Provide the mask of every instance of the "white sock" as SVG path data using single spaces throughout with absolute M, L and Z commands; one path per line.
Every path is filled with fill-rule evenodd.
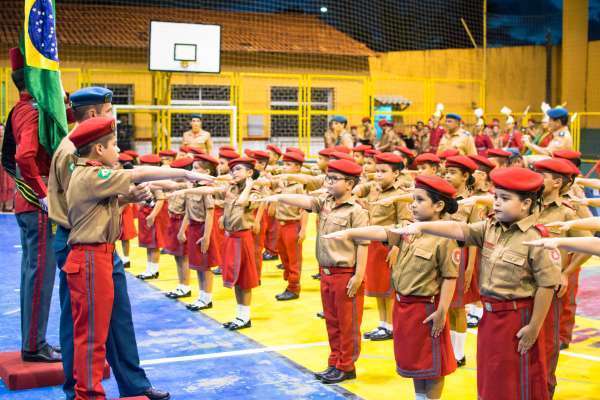
M 455 342 L 456 346 L 454 347 L 453 347 L 456 360 L 460 360 L 465 356 L 464 352 L 467 333 L 460 333 L 456 332 L 455 335 Z
M 124 264 L 130 261 L 129 257 L 123 256 L 120 257 L 123 263 Z
M 379 321 L 379 325 L 378 326 L 382 328 L 385 328 L 387 324 L 386 323 L 385 321 Z
M 189 291 L 190 290 L 190 286 L 184 284 L 180 284 L 179 286 L 184 293 Z
M 237 317 L 245 322 L 248 322 L 250 319 L 250 306 L 240 305 L 238 305 L 238 313 Z
M 197 301 L 205 302 L 204 295 L 205 297 L 205 292 L 201 290 L 199 290 L 199 293 Z
M 427 400 L 427 395 L 423 393 L 415 393 L 415 400 Z
M 210 304 L 208 303 L 212 302 L 212 293 L 204 292 L 203 291 L 204 300 L 205 304 Z
M 393 325 L 390 323 L 384 322 L 385 326 L 384 326 L 387 330 L 392 331 L 393 331 Z
M 456 347 L 456 332 L 451 330 L 450 331 L 450 336 L 452 348 L 455 349 Z
M 474 306 L 473 307 L 471 311 L 471 314 L 475 316 L 476 316 L 481 319 L 483 315 L 483 309 L 482 307 Z
M 159 270 L 159 263 L 152 263 L 153 270 L 152 271 L 153 273 L 157 273 Z
M 150 274 L 152 273 L 153 263 L 149 261 L 147 261 L 146 274 Z

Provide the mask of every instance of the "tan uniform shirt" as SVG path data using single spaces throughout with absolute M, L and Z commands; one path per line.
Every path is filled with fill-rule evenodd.
M 297 207 L 291 206 L 280 202 L 275 203 L 275 218 L 279 221 L 295 221 L 300 220 L 303 210 Z M 288 194 L 305 194 L 304 188 L 302 184 L 289 182 L 290 183 L 286 183 L 282 182 L 280 186 L 275 189 L 275 193 Z
M 351 149 L 354 147 L 354 140 L 353 136 L 349 132 L 345 131 L 341 133 L 340 138 L 340 145 L 343 145 Z
M 237 201 L 243 189 L 236 185 L 230 185 L 225 193 L 224 202 L 224 227 L 227 232 L 235 232 L 243 230 L 251 229 L 254 223 L 254 220 L 252 200 L 256 198 L 256 196 L 251 194 L 248 201 L 244 203 Z
M 357 259 L 356 255 L 357 251 L 357 245 L 368 245 L 370 241 L 364 241 L 356 242 L 350 239 L 340 240 L 331 240 L 321 239 L 321 235 L 351 228 L 368 226 L 368 212 L 352 199 L 348 200 L 340 205 L 336 205 L 334 197 L 329 196 L 313 197 L 311 211 L 318 214 L 318 227 L 316 243 L 316 255 L 319 265 L 323 267 L 346 267 L 351 268 L 356 266 Z
M 382 135 L 379 144 L 378 148 L 384 151 L 389 152 L 393 151 L 394 147 L 395 146 L 399 145 L 400 141 L 399 137 L 394 131 L 390 129 Z
M 125 170 L 112 170 L 92 161 L 80 157 L 76 162 L 76 166 L 72 174 L 66 195 L 68 207 L 68 222 L 72 228 L 68 240 L 69 245 L 81 244 L 113 243 L 118 240 L 121 232 L 121 213 L 118 201 L 118 195 L 128 195 L 131 183 L 131 175 Z
M 443 278 L 453 279 L 458 277 L 458 267 L 460 260 L 460 250 L 457 246 L 456 241 L 427 234 L 422 234 L 404 237 L 387 230 L 388 244 L 392 246 L 396 246 L 400 249 L 397 260 L 392 269 L 392 281 L 395 292 L 407 296 L 434 296 L 440 293 Z
M 310 176 L 309 180 L 306 184 L 306 190 L 309 192 L 320 189 L 324 186 L 325 182 L 326 175 L 325 174 L 321 174 L 321 175 L 314 176 Z
M 460 129 L 453 133 L 445 133 L 441 140 L 437 152 L 439 156 L 443 151 L 451 149 L 455 149 L 459 151 L 461 155 L 477 155 L 477 151 L 474 140 L 473 136 L 468 132 L 464 130 Z
M 212 147 L 211 135 L 208 131 L 202 130 L 196 135 L 191 129 L 183 133 L 182 144 L 183 145 L 198 147 L 202 149 L 208 153 L 212 150 L 208 147 Z
M 561 274 L 561 257 L 559 251 L 527 246 L 522 242 L 539 239 L 543 236 L 535 227 L 537 215 L 533 214 L 507 227 L 494 219 L 489 219 L 471 224 L 463 223 L 462 227 L 466 245 L 482 248 L 479 275 L 479 285 L 481 294 L 503 300 L 510 300 L 533 297 L 538 287 L 554 287 L 560 284 Z
M 408 207 L 409 203 L 403 202 L 394 202 L 390 204 L 372 204 L 378 201 L 393 196 L 406 193 L 401 187 L 401 183 L 398 180 L 383 191 L 377 182 L 370 182 L 360 185 L 360 191 L 356 194 L 360 197 L 366 197 L 369 215 L 369 225 L 375 225 L 386 226 L 399 224 L 403 220 L 412 220 L 412 214 Z
M 213 196 L 209 195 L 187 194 L 185 196 L 185 212 L 187 216 L 191 221 L 200 223 L 205 222 L 208 212 L 215 207 Z
M 185 213 L 186 194 L 178 194 L 170 197 L 168 201 L 168 210 L 169 214 L 182 215 Z
M 49 174 L 48 191 L 49 218 L 66 229 L 70 229 L 67 214 L 68 210 L 66 197 L 66 193 L 77 158 L 74 153 L 76 149 L 72 142 L 66 136 L 61 142 L 54 154 L 52 160 Z
M 575 209 L 567 200 L 560 198 L 558 200 L 547 203 L 544 204 L 538 216 L 538 224 L 545 224 L 556 221 L 564 222 L 574 220 L 579 218 Z M 592 236 L 591 232 L 584 230 L 574 230 L 572 229 L 565 232 L 564 233 L 567 237 L 581 237 Z M 563 236 L 563 234 L 560 230 L 554 227 L 548 227 L 550 234 L 555 237 L 558 236 Z

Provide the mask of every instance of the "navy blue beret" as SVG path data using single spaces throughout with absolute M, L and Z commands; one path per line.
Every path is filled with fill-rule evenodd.
M 562 107 L 557 107 L 550 109 L 547 113 L 548 117 L 553 119 L 557 119 L 568 116 L 568 110 Z
M 446 118 L 455 119 L 453 120 L 461 121 L 462 119 L 460 115 L 455 113 L 448 113 L 447 115 L 446 113 Z
M 84 106 L 101 104 L 113 102 L 112 101 L 113 92 L 107 88 L 101 87 L 96 87 L 87 87 L 76 91 L 70 95 L 71 104 L 73 108 Z
M 346 117 L 339 115 L 337 115 L 333 117 L 332 120 L 333 121 L 344 124 L 345 123 L 347 123 L 347 121 Z

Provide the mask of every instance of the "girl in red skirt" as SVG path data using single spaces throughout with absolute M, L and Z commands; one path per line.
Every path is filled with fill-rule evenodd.
M 130 240 L 137 238 L 137 232 L 134 220 L 137 213 L 137 205 L 134 203 L 128 203 L 121 209 L 121 233 L 119 239 L 121 241 L 123 256 L 121 256 L 124 268 L 130 268 Z M 119 154 L 119 162 L 123 169 L 132 169 L 134 164 L 134 159 L 131 155 L 124 152 L 124 153 Z
M 484 309 L 483 317 L 479 324 L 477 340 L 477 376 L 478 398 L 484 400 L 548 399 L 547 372 L 544 337 L 540 333 L 556 290 L 561 283 L 561 259 L 559 251 L 530 247 L 526 244 L 545 236 L 546 229 L 536 223 L 544 177 L 528 169 L 511 167 L 494 169 L 489 175 L 495 187 L 494 218 L 470 224 L 454 221 L 417 222 L 401 229 L 394 229 L 395 233 L 407 235 L 431 234 L 463 242 L 468 246 L 476 246 L 481 249 L 479 287 Z
M 455 287 L 458 274 L 459 250 L 455 241 L 427 234 L 412 236 L 399 235 L 384 226 L 371 226 L 337 232 L 324 238 L 349 238 L 355 240 L 369 240 L 383 242 L 400 249 L 393 267 L 391 279 L 394 291 L 394 350 L 398 374 L 413 379 L 416 399 L 441 399 L 445 376 L 455 371 L 457 366 L 450 341 L 449 325 L 447 315 Z M 415 178 L 414 202 L 410 205 L 415 221 L 438 221 L 447 213 L 457 212 L 458 206 L 455 199 L 456 191 L 451 185 L 439 177 L 422 175 Z

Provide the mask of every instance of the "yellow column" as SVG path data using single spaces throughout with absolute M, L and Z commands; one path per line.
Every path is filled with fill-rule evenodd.
M 586 85 L 588 58 L 588 0 L 563 0 L 563 22 L 562 43 L 561 66 L 561 102 L 567 102 L 567 107 L 571 112 L 576 111 L 582 112 L 586 110 L 585 98 L 586 96 Z

